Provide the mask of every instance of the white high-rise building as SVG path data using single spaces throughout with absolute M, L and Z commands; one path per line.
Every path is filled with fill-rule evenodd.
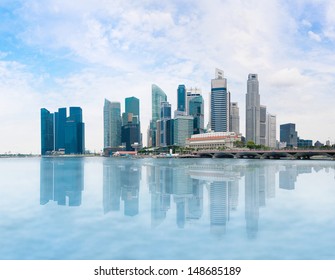
M 276 148 L 276 115 L 273 115 L 269 113 L 267 115 L 267 121 L 266 125 L 267 129 L 267 133 L 266 141 L 267 139 L 266 146 L 273 148 Z
M 256 144 L 260 144 L 260 100 L 259 89 L 258 74 L 249 74 L 247 83 L 246 106 L 246 141 L 252 141 Z
M 266 124 L 267 120 L 267 113 L 266 106 L 262 105 L 260 105 L 260 144 L 265 146 L 267 142 L 267 128 Z
M 237 134 L 241 133 L 240 132 L 239 123 L 240 120 L 239 115 L 239 110 L 238 103 L 236 102 L 231 102 L 230 105 L 230 132 L 234 132 Z
M 216 72 L 215 79 L 211 80 L 211 95 L 210 105 L 211 103 L 210 117 L 211 131 L 218 132 L 229 132 L 229 123 L 230 123 L 229 119 L 230 115 L 229 111 L 230 103 L 230 94 L 227 90 L 227 80 L 223 76 L 223 71 L 216 68 Z

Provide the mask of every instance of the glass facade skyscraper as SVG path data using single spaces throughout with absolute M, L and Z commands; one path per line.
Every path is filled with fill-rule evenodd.
M 65 126 L 67 118 L 66 113 L 67 115 L 66 108 L 59 108 L 57 113 L 56 111 L 54 114 L 55 116 L 55 150 L 58 151 L 61 149 L 64 149 L 65 145 Z
M 125 99 L 125 112 L 128 113 L 132 113 L 134 117 L 135 116 L 138 116 L 138 121 L 140 121 L 140 106 L 139 99 L 135 97 L 129 97 Z
M 40 112 L 41 112 L 41 155 L 45 155 L 54 151 L 54 115 L 44 108 L 42 108 Z
M 153 84 L 152 87 L 152 118 L 150 124 L 150 126 L 148 132 L 148 144 L 149 148 L 151 146 L 155 147 L 156 145 L 156 138 L 157 122 L 160 118 L 161 108 L 161 102 L 166 101 L 167 101 L 167 96 L 162 89 L 157 86 L 157 85 Z
M 193 121 L 193 134 L 199 134 L 204 133 L 204 102 L 203 97 L 200 95 L 189 100 L 188 108 L 189 114 L 189 115 L 193 116 L 194 120 Z
M 167 146 L 169 141 L 168 142 L 168 137 L 169 133 L 167 130 L 168 128 L 167 123 L 171 118 L 171 105 L 169 102 L 165 101 L 164 101 L 162 102 L 161 103 L 161 117 L 159 121 L 157 121 L 157 131 L 157 141 L 158 139 L 157 144 L 159 144 L 159 146 Z
M 297 143 L 298 139 L 297 132 L 295 129 L 295 124 L 293 123 L 286 123 L 288 124 L 284 124 L 280 125 L 280 142 L 286 142 L 287 147 L 297 147 Z
M 174 120 L 174 143 L 172 144 L 179 146 L 185 146 L 187 137 L 188 138 L 190 138 L 193 133 L 193 117 L 191 116 L 177 116 Z
M 136 143 L 141 145 L 141 136 L 140 121 L 139 116 L 140 112 L 139 107 L 140 109 L 139 99 L 135 97 L 130 97 L 125 99 L 125 111 L 122 115 L 121 139 L 122 145 L 125 146 L 127 151 L 132 151 L 135 149 L 131 146 Z
M 65 124 L 65 154 L 81 154 L 85 153 L 85 146 L 84 137 L 85 133 L 84 128 L 84 124 L 82 121 L 82 109 L 79 107 L 70 107 L 70 115 L 67 119 L 67 120 Z
M 229 119 L 230 113 L 229 115 L 230 98 L 229 93 L 227 90 L 227 80 L 223 76 L 223 71 L 216 68 L 216 78 L 211 80 L 211 99 L 210 114 L 211 112 L 210 118 L 211 130 L 215 132 L 229 132 Z
M 177 91 L 177 111 L 186 111 L 186 89 L 185 85 L 179 85 Z
M 109 100 L 105 99 L 104 108 L 104 148 L 111 147 L 117 147 L 121 146 L 121 106 L 119 102 L 110 102 Z

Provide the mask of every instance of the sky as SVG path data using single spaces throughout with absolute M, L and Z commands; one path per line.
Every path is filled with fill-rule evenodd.
M 124 98 L 134 96 L 140 99 L 141 126 L 145 145 L 146 132 L 151 116 L 151 85 L 156 84 L 167 94 L 172 110 L 176 109 L 178 84 L 185 84 L 187 88 L 196 87 L 201 89 L 205 102 L 205 122 L 208 122 L 208 95 L 211 81 L 214 77 L 216 68 L 223 69 L 232 101 L 239 102 L 241 134 L 245 135 L 245 97 L 248 73 L 258 73 L 261 103 L 267 106 L 267 112 L 277 115 L 277 136 L 279 140 L 279 124 L 295 123 L 299 138 L 335 142 L 335 1 L 331 0 L 201 0 L 139 1 L 117 0 L 83 0 L 79 1 L 59 0 L 0 0 L 0 153 L 40 153 L 40 108 L 46 108 L 53 113 L 61 107 L 80 106 L 83 110 L 86 133 L 86 149 L 98 152 L 103 148 L 103 109 L 104 99 L 120 102 L 124 112 Z

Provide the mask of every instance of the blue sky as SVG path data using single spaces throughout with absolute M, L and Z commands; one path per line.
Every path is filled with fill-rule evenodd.
M 0 5 L 0 136 L 0 153 L 9 152 L 40 153 L 40 108 L 44 107 L 54 112 L 58 107 L 82 106 L 86 126 L 86 145 L 88 149 L 99 151 L 103 144 L 102 114 L 104 98 L 121 102 L 124 109 L 124 97 L 135 96 L 140 98 L 142 129 L 144 140 L 151 115 L 151 84 L 155 83 L 166 92 L 171 103 L 176 109 L 176 91 L 179 84 L 201 88 L 207 107 L 210 88 L 210 79 L 214 77 L 215 68 L 224 69 L 233 101 L 238 101 L 240 109 L 241 133 L 245 134 L 245 104 L 246 82 L 249 73 L 259 74 L 261 104 L 266 105 L 268 112 L 277 115 L 277 125 L 289 122 L 295 123 L 300 138 L 335 142 L 335 115 L 332 110 L 335 103 L 335 1 L 301 1 L 248 0 L 146 1 L 101 1 L 83 0 L 79 2 L 60 0 L 39 0 L 17 1 L 1 0 Z

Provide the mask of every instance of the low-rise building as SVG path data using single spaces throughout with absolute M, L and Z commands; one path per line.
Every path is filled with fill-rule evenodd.
M 191 136 L 191 138 L 188 138 L 186 142 L 186 146 L 191 148 L 198 149 L 213 149 L 226 148 L 230 149 L 234 147 L 234 142 L 239 141 L 241 141 L 241 134 L 237 134 L 234 132 L 209 132 L 211 133 L 196 134 Z

